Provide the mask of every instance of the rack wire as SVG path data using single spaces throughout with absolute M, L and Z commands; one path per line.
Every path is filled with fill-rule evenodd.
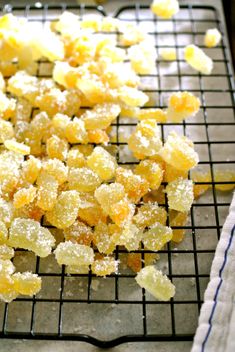
M 177 51 L 177 61 L 169 65 L 158 57 L 156 61 L 156 74 L 141 76 L 142 89 L 150 96 L 149 107 L 165 107 L 167 97 L 172 91 L 189 90 L 201 98 L 202 106 L 198 116 L 180 124 L 161 125 L 162 136 L 164 140 L 170 128 L 174 128 L 191 137 L 200 156 L 200 166 L 212 172 L 211 192 L 193 204 L 189 222 L 185 228 L 187 232 L 184 242 L 176 248 L 173 244 L 168 244 L 166 248 L 159 252 L 161 259 L 158 265 L 176 285 L 177 294 L 170 302 L 157 301 L 135 285 L 134 274 L 124 268 L 118 273 L 101 280 L 90 274 L 67 275 L 64 268 L 59 268 L 53 258 L 40 259 L 31 253 L 18 251 L 13 263 L 19 268 L 33 271 L 42 277 L 44 283 L 42 291 L 32 298 L 20 297 L 10 304 L 0 304 L 0 338 L 10 338 L 68 340 L 84 341 L 102 347 L 110 347 L 126 342 L 135 341 L 180 341 L 193 339 L 204 291 L 209 278 L 210 266 L 223 223 L 230 203 L 231 195 L 218 192 L 215 187 L 214 172 L 218 168 L 233 168 L 235 163 L 234 156 L 234 98 L 233 75 L 223 28 L 217 10 L 210 6 L 183 5 L 179 14 L 169 21 L 158 19 L 152 15 L 148 7 L 137 4 L 120 8 L 114 16 L 124 21 L 135 23 L 146 29 L 155 40 L 157 52 L 163 47 L 174 47 Z M 196 73 L 187 66 L 182 57 L 182 48 L 192 42 L 207 50 L 203 45 L 202 38 L 206 29 L 217 27 L 223 35 L 221 44 L 215 49 L 210 49 L 209 55 L 213 58 L 215 68 L 209 77 Z M 36 5 L 18 6 L 5 5 L 2 12 L 11 12 L 16 15 L 27 17 L 29 21 L 40 22 L 43 26 L 54 20 L 66 9 L 77 14 L 82 18 L 88 14 L 94 13 L 105 17 L 105 12 L 102 7 L 57 5 Z M 119 119 L 112 126 L 117 138 L 113 144 L 119 147 L 118 160 L 119 164 L 135 164 L 133 160 L 127 158 L 125 152 L 126 143 L 119 141 L 122 132 L 135 126 L 135 121 Z M 49 63 L 42 60 L 39 64 L 38 77 L 46 77 L 49 73 Z M 115 252 L 116 260 L 120 258 L 126 251 L 118 247 Z M 148 251 L 141 249 L 142 260 Z

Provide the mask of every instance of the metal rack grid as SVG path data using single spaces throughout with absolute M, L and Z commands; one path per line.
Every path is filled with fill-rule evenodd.
M 202 302 L 204 290 L 209 279 L 210 265 L 230 201 L 229 195 L 222 194 L 215 189 L 214 172 L 217 166 L 231 168 L 235 165 L 234 154 L 234 98 L 233 77 L 224 36 L 221 43 L 216 49 L 215 68 L 211 76 L 207 77 L 197 73 L 186 66 L 182 57 L 181 52 L 185 44 L 182 40 L 188 36 L 189 42 L 194 42 L 203 48 L 201 37 L 207 28 L 217 27 L 224 34 L 220 19 L 216 9 L 210 6 L 182 5 L 180 14 L 168 22 L 154 17 L 150 12 L 148 6 L 136 5 L 119 8 L 115 17 L 145 26 L 151 36 L 155 38 L 157 51 L 163 47 L 176 47 L 178 58 L 169 72 L 165 70 L 167 65 L 158 56 L 155 74 L 141 76 L 144 90 L 150 97 L 149 107 L 159 106 L 164 108 L 167 96 L 173 91 L 188 89 L 201 98 L 202 104 L 199 117 L 180 124 L 161 124 L 162 138 L 166 137 L 168 127 L 179 129 L 186 135 L 190 135 L 192 130 L 197 131 L 195 145 L 201 158 L 200 165 L 211 171 L 212 179 L 212 190 L 206 197 L 193 204 L 189 224 L 184 227 L 187 231 L 185 241 L 176 248 L 171 244 L 159 252 L 164 264 L 163 269 L 175 284 L 179 294 L 169 302 L 155 301 L 142 289 L 133 288 L 135 275 L 124 269 L 119 273 L 102 280 L 98 290 L 94 290 L 93 283 L 98 280 L 91 274 L 68 275 L 53 262 L 35 257 L 28 252 L 21 264 L 39 274 L 45 282 L 44 291 L 31 298 L 18 298 L 10 304 L 0 304 L 0 337 L 7 338 L 74 340 L 87 342 L 102 347 L 111 347 L 125 342 L 136 341 L 169 341 L 192 340 L 197 322 L 197 318 Z M 26 17 L 31 21 L 39 21 L 43 24 L 55 19 L 65 9 L 75 12 L 82 18 L 87 14 L 94 13 L 104 17 L 105 13 L 102 7 L 57 5 L 44 5 L 40 8 L 28 6 L 7 6 L 2 10 Z M 117 157 L 120 164 L 135 164 L 134 160 L 127 160 L 122 152 L 127 144 L 119 141 L 121 130 L 135 127 L 133 120 L 118 119 L 113 125 L 118 141 L 112 143 L 120 148 Z M 117 260 L 125 251 L 118 247 L 115 252 Z M 87 321 L 94 322 L 94 328 L 84 325 Z M 148 88 L 149 81 L 154 82 L 155 87 Z M 143 257 L 148 251 L 139 250 Z M 103 328 L 103 336 L 99 335 L 98 330 Z M 16 267 L 20 255 L 14 259 Z M 209 258 L 203 268 L 201 263 Z M 46 76 L 38 71 L 38 77 Z M 39 65 L 46 65 L 45 61 L 41 61 Z M 201 16 L 203 10 L 207 17 Z M 191 321 L 187 320 L 189 314 Z M 115 331 L 114 336 L 111 325 Z M 69 290 L 79 291 L 74 293 Z

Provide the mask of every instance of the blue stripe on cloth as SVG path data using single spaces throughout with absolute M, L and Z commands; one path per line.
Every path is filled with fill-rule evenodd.
M 235 226 L 235 225 L 234 225 L 231 232 L 230 237 L 226 250 L 225 250 L 223 263 L 219 271 L 220 282 L 219 283 L 217 287 L 216 292 L 214 298 L 214 302 L 210 316 L 209 321 L 209 327 L 207 333 L 203 342 L 201 351 L 204 352 L 206 343 L 208 340 L 210 333 L 212 329 L 212 319 L 214 315 L 217 304 L 217 299 L 219 292 L 220 289 L 222 285 L 223 280 L 222 277 L 221 277 L 227 261 L 227 255 L 232 242 L 234 236 Z

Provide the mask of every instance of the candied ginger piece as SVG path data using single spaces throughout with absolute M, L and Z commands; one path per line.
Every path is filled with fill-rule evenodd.
M 5 244 L 7 242 L 8 236 L 8 231 L 6 226 L 4 222 L 2 220 L 1 222 L 2 218 L 0 216 L 1 221 L 0 219 L 0 245 Z M 0 211 L 0 215 L 2 215 L 1 212 L 1 208 Z
M 98 276 L 104 276 L 109 275 L 113 273 L 117 273 L 118 269 L 118 261 L 111 257 L 103 257 L 102 259 L 98 259 L 93 262 L 91 266 L 92 272 Z
M 67 124 L 65 131 L 65 135 L 69 143 L 81 143 L 85 144 L 88 143 L 88 135 L 86 129 L 86 125 L 84 121 L 75 117 L 74 119 Z
M 164 123 L 168 120 L 167 119 L 166 111 L 163 110 L 158 108 L 150 108 L 146 109 L 140 109 L 135 116 L 136 117 L 140 120 L 153 119 L 157 122 L 160 123 Z
M 61 161 L 57 159 L 50 159 L 42 163 L 42 171 L 44 171 L 55 178 L 58 181 L 59 185 L 60 185 L 67 181 L 68 175 L 68 167 L 64 165 L 65 164 Z
M 10 247 L 5 244 L 1 245 L 0 246 L 0 259 L 5 260 L 6 260 L 10 259 L 14 257 L 14 252 L 13 248 Z
M 31 128 L 34 133 L 34 135 L 37 139 L 41 139 L 45 136 L 51 125 L 51 121 L 48 115 L 45 111 L 43 111 L 35 115 L 30 124 Z
M 44 257 L 48 256 L 51 252 L 51 250 L 55 243 L 55 240 L 48 229 L 41 226 L 39 222 L 29 219 L 17 218 L 13 220 L 10 227 L 8 244 L 13 247 L 18 248 L 22 248 L 34 251 L 36 255 L 41 256 L 39 257 Z
M 120 106 L 116 104 L 110 103 L 106 103 L 102 104 L 96 104 L 92 110 L 86 110 L 86 112 L 81 116 L 82 122 L 83 120 L 85 124 L 85 128 L 88 130 L 105 129 L 110 126 L 110 125 L 114 119 L 115 120 L 118 115 L 119 115 L 120 111 Z
M 111 240 L 116 245 L 124 245 L 127 249 L 129 251 L 138 250 L 139 248 L 141 239 L 143 234 L 141 229 L 134 224 L 128 221 L 124 226 L 120 227 L 114 224 L 109 224 L 110 232 L 112 233 Z
M 53 74 L 52 74 L 54 81 L 58 83 L 68 89 L 77 87 L 76 86 L 77 79 L 78 77 L 78 73 L 77 69 L 69 65 L 69 63 L 67 62 L 56 61 L 53 70 Z
M 56 203 L 58 190 L 58 182 L 52 175 L 48 174 L 44 171 L 42 172 L 41 172 L 37 180 L 38 189 L 37 196 L 37 206 L 44 210 L 52 210 Z
M 41 167 L 41 161 L 33 156 L 31 154 L 28 159 L 22 164 L 22 176 L 23 180 L 32 184 L 35 182 L 39 174 Z
M 41 278 L 36 274 L 34 274 L 30 272 L 25 272 L 21 273 L 19 272 L 14 274 L 13 273 L 12 277 L 14 284 L 14 290 L 19 294 L 32 296 L 37 294 L 41 289 Z
M 229 191 L 234 189 L 235 185 L 235 172 L 231 170 L 215 170 L 214 173 L 214 181 L 217 182 L 232 182 L 232 184 L 215 184 L 215 188 L 218 190 L 223 191 Z
M 53 61 L 58 60 L 62 60 L 64 57 L 64 46 L 62 41 L 59 36 L 47 29 L 47 30 L 40 31 L 36 33 L 35 34 L 32 39 L 31 45 L 33 52 L 37 57 L 37 58 L 44 57 L 53 62 Z
M 217 46 L 221 40 L 222 36 L 220 32 L 219 32 L 217 28 L 212 28 L 214 29 L 209 29 L 207 30 L 204 38 L 204 42 L 205 46 L 209 48 Z
M 71 242 L 72 241 L 67 241 L 59 244 L 54 252 L 55 253 L 55 257 L 59 265 L 74 265 L 72 266 L 88 265 L 92 264 L 94 260 L 94 252 L 92 248 L 88 246 Z
M 142 258 L 141 253 L 128 253 L 127 258 L 127 265 L 130 269 L 136 273 L 137 273 L 141 270 L 142 266 Z M 159 255 L 156 253 L 144 253 L 144 263 L 146 266 L 154 264 L 154 263 L 158 258 L 159 260 Z
M 64 236 L 66 241 L 70 241 L 76 243 L 85 245 L 90 246 L 93 239 L 93 233 L 91 227 L 88 226 L 82 222 L 78 221 L 75 221 L 72 226 L 69 227 L 64 230 Z
M 177 135 L 173 130 L 168 136 L 167 140 L 164 145 L 162 149 L 160 150 L 159 154 L 165 162 L 171 165 L 177 169 L 187 171 L 197 165 L 199 159 L 198 154 L 194 151 L 193 144 L 187 137 Z
M 125 190 L 123 185 L 119 183 L 113 183 L 109 184 L 103 184 L 95 190 L 95 196 L 99 203 L 106 213 L 109 213 L 110 209 L 112 205 L 117 203 L 125 198 Z
M 211 58 L 205 54 L 203 50 L 196 46 L 192 44 L 185 47 L 184 52 L 184 57 L 186 61 L 191 67 L 200 72 L 203 74 L 207 75 L 211 74 L 213 67 L 213 62 Z
M 77 217 L 78 210 L 80 205 L 80 201 L 79 194 L 77 191 L 64 191 L 58 196 L 57 201 L 53 209 L 52 210 L 47 212 L 46 215 L 47 220 L 54 226 L 60 229 L 63 229 L 68 227 L 72 225 L 75 221 Z
M 136 128 L 131 135 L 128 141 L 128 144 L 131 151 L 137 156 L 136 153 L 142 159 L 146 156 L 152 156 L 158 153 L 161 147 L 162 147 L 162 143 L 160 135 L 160 130 L 155 120 L 151 119 L 147 119 L 139 122 Z
M 103 148 L 99 146 L 96 146 L 90 156 L 87 159 L 87 164 L 102 180 L 106 181 L 110 179 L 114 176 L 117 166 L 116 159 Z
M 53 129 L 54 129 L 55 134 L 61 138 L 63 138 L 65 137 L 65 133 L 67 125 L 68 125 L 71 120 L 69 116 L 68 116 L 64 114 L 58 113 L 54 115 L 51 121 Z
M 122 87 L 118 89 L 118 96 L 121 102 L 129 106 L 134 107 L 140 107 L 144 105 L 148 102 L 149 98 L 146 94 L 136 88 L 125 86 Z
M 36 188 L 31 185 L 27 188 L 22 188 L 18 190 L 17 191 L 14 195 L 13 202 L 13 204 L 15 208 L 19 208 L 32 202 L 36 196 Z
M 194 190 L 193 188 L 194 194 L 194 198 L 196 199 L 206 192 L 210 187 L 211 180 L 211 176 L 210 172 L 202 172 L 194 171 L 191 173 L 191 177 L 193 181 L 193 182 L 197 183 L 198 182 L 204 182 L 208 184 L 194 184 Z
M 111 237 L 112 233 L 110 230 L 109 226 L 105 223 L 101 221 L 99 221 L 95 227 L 93 241 L 95 245 L 100 253 L 109 254 L 111 254 L 114 250 L 116 246 L 115 247 L 115 243 L 112 242 Z
M 14 129 L 11 122 L 7 121 L 4 120 L 0 118 L 0 143 L 4 143 L 4 141 L 8 140 L 14 137 Z
M 124 186 L 124 187 L 129 199 L 133 202 L 136 203 L 148 192 L 149 188 L 149 183 L 146 179 L 141 177 L 141 176 L 133 174 L 131 170 L 120 167 L 118 167 L 116 171 L 116 181 Z
M 169 220 L 170 226 L 175 227 L 173 226 L 179 227 L 183 227 L 186 225 L 188 217 L 188 213 L 186 212 L 178 212 L 174 210 L 170 210 L 169 215 Z M 185 231 L 187 231 L 183 228 L 181 229 L 172 229 L 173 234 L 172 239 L 173 242 L 179 243 L 184 239 Z
M 171 165 L 167 163 L 165 163 L 164 172 L 164 181 L 167 182 L 171 182 L 181 177 L 185 179 L 189 178 L 188 177 L 188 171 L 186 170 L 181 170 L 177 169 Z
M 110 207 L 108 214 L 114 223 L 119 226 L 123 226 L 129 222 L 133 216 L 135 211 L 135 207 L 134 204 L 130 203 L 130 201 L 124 198 L 117 202 L 112 204 Z
M 61 139 L 55 135 L 54 135 L 48 139 L 46 143 L 46 148 L 49 158 L 56 158 L 60 160 L 65 160 L 67 156 L 68 148 L 68 144 L 66 140 Z
M 159 250 L 168 242 L 172 239 L 172 229 L 157 222 L 151 226 L 148 230 L 143 233 L 143 237 L 142 239 L 144 246 L 148 249 L 155 251 Z
M 139 44 L 131 46 L 128 50 L 128 54 L 131 64 L 131 66 L 136 73 L 141 74 L 150 74 L 154 72 L 156 68 L 155 63 L 156 58 L 157 56 L 155 47 L 148 41 L 144 41 Z
M 67 166 L 71 168 L 77 168 L 84 167 L 86 164 L 86 160 L 83 154 L 76 148 L 78 147 L 73 147 L 68 151 L 67 158 Z
M 82 204 L 78 211 L 78 215 L 81 220 L 85 222 L 90 226 L 94 226 L 98 224 L 100 220 L 101 221 L 105 222 L 107 217 L 107 216 L 102 209 L 100 205 L 92 193 L 84 193 L 80 195 Z
M 151 9 L 152 11 L 155 15 L 165 19 L 168 19 L 172 18 L 175 14 L 179 12 L 179 5 L 178 0 L 153 0 L 152 4 L 151 5 Z
M 18 71 L 17 73 L 8 80 L 7 90 L 12 94 L 18 97 L 23 97 L 32 103 L 34 103 L 37 95 L 39 92 L 38 82 L 38 78 L 34 76 L 32 76 L 28 74 L 24 71 Z
M 167 213 L 165 209 L 163 207 L 159 207 L 157 203 L 148 203 L 140 206 L 137 213 L 133 218 L 134 223 L 138 225 L 136 226 L 143 227 L 148 227 L 153 225 L 157 222 L 162 224 L 163 225 L 167 224 L 166 223 L 167 217 Z
M 16 104 L 16 100 L 12 98 L 8 98 L 0 89 L 0 117 L 7 120 L 13 116 L 15 112 Z
M 175 48 L 161 48 L 159 51 L 160 56 L 166 61 L 175 61 L 177 59 L 177 55 L 176 50 Z
M 122 23 L 120 23 L 119 30 L 123 31 L 123 33 L 120 37 L 120 44 L 125 46 L 129 46 L 137 44 L 141 42 L 146 39 L 146 33 L 138 27 L 130 23 L 125 25 Z
M 157 190 L 160 186 L 163 179 L 163 174 L 164 172 L 160 165 L 156 162 L 151 160 L 143 160 L 136 166 L 135 171 L 135 173 L 139 175 L 148 181 L 151 189 L 153 190 Z
M 19 143 L 17 142 L 13 139 L 7 139 L 9 140 L 5 140 L 4 143 L 5 146 L 8 150 L 13 151 L 17 153 L 19 153 L 23 155 L 27 155 L 30 154 L 30 147 L 26 145 L 23 143 Z
M 173 122 L 180 122 L 185 119 L 191 116 L 195 116 L 195 114 L 199 111 L 200 105 L 200 100 L 191 93 L 190 93 L 186 91 L 184 92 L 180 92 L 172 93 L 169 99 L 168 103 L 167 116 L 167 120 Z
M 144 288 L 156 298 L 163 301 L 168 301 L 172 297 L 175 295 L 175 287 L 167 277 L 167 276 L 162 274 L 162 272 L 157 270 L 153 265 L 149 265 L 151 266 L 145 266 L 147 267 L 141 269 L 135 278 L 138 284 L 143 288 Z
M 101 180 L 97 173 L 88 168 L 84 167 L 80 167 L 82 168 L 72 168 L 70 169 L 68 179 L 69 189 L 74 190 L 81 192 L 89 192 L 93 191 L 101 184 Z
M 185 179 L 181 178 L 176 179 L 176 180 L 171 182 L 167 184 L 166 190 L 168 201 L 169 208 L 172 209 L 177 210 L 181 212 L 188 212 L 190 209 L 194 199 L 193 188 L 193 182 L 190 180 Z
M 97 130 L 89 130 L 88 133 L 88 139 L 90 143 L 101 144 L 107 144 L 109 141 L 109 137 L 105 130 L 99 129 L 95 129 Z

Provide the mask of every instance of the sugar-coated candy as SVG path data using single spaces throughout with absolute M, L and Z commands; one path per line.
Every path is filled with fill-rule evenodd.
M 49 211 L 46 213 L 46 217 L 50 224 L 60 229 L 62 229 L 66 228 L 70 226 L 75 222 L 77 215 L 80 203 L 80 199 L 79 194 L 77 191 L 73 190 L 72 191 L 68 191 L 60 192 L 62 193 L 58 196 L 57 201 L 53 209 Z
M 148 227 L 153 225 L 157 222 L 162 224 L 163 225 L 167 224 L 166 223 L 167 218 L 167 214 L 166 210 L 162 207 L 158 206 L 158 204 L 156 203 L 149 203 L 151 202 L 144 204 L 139 207 L 137 213 L 133 218 L 134 223 L 138 225 L 140 227 Z
M 104 212 L 100 205 L 92 193 L 81 193 L 80 196 L 81 201 L 81 205 L 78 211 L 78 214 L 79 218 L 90 226 L 94 226 L 98 224 L 100 220 L 101 221 L 106 221 L 107 216 Z
M 166 111 L 159 108 L 142 108 L 144 109 L 140 109 L 135 113 L 134 117 L 138 118 L 139 120 L 154 119 L 156 122 L 161 123 L 166 123 L 167 119 L 167 116 Z M 127 117 L 133 117 L 131 116 L 127 115 L 129 116 Z
M 93 239 L 93 233 L 91 227 L 88 226 L 84 223 L 80 221 L 75 221 L 71 226 L 65 229 L 64 230 L 64 236 L 66 241 L 70 241 L 75 243 L 82 244 L 89 246 L 90 246 Z
M 167 120 L 173 122 L 181 122 L 182 120 L 194 115 L 199 111 L 200 105 L 200 100 L 191 93 L 190 93 L 186 91 L 182 92 L 178 92 L 174 93 L 169 97 L 167 113 Z
M 185 179 L 181 178 L 176 179 L 176 180 L 171 182 L 167 184 L 166 190 L 168 201 L 169 208 L 172 209 L 177 210 L 181 212 L 188 212 L 190 209 L 194 199 L 193 188 L 193 182 L 190 180 Z
M 73 167 L 76 168 L 82 167 L 86 165 L 86 161 L 85 156 L 81 153 L 77 147 L 73 147 L 68 151 L 67 158 L 66 163 L 67 161 L 67 166 L 71 168 Z
M 14 129 L 12 123 L 8 121 L 6 121 L 0 118 L 0 143 L 4 143 L 5 140 L 8 140 L 14 137 Z
M 99 252 L 105 254 L 111 254 L 114 250 L 116 246 L 114 242 L 113 243 L 111 239 L 112 233 L 111 229 L 110 231 L 110 226 L 104 222 L 100 221 L 99 221 L 95 227 L 94 232 L 94 236 L 93 241 Z
M 156 298 L 159 300 L 166 301 L 170 300 L 175 294 L 175 287 L 167 277 L 166 275 L 163 275 L 161 271 L 158 270 L 152 265 L 144 267 L 140 270 L 135 279 L 136 279 L 137 283 L 143 288 L 144 288 Z
M 211 74 L 213 67 L 213 62 L 211 58 L 205 54 L 203 50 L 196 46 L 192 44 L 185 47 L 184 52 L 184 57 L 186 61 L 191 67 L 200 72 L 203 74 L 207 75 Z
M 139 90 L 135 88 L 126 86 L 122 86 L 124 87 L 119 88 L 118 93 L 119 98 L 121 102 L 129 106 L 134 107 L 139 107 L 143 106 L 148 102 L 149 98 L 146 94 Z
M 82 113 L 81 120 L 84 122 L 86 130 L 104 129 L 106 128 L 116 119 L 120 112 L 120 108 L 119 105 L 111 103 L 106 103 L 102 104 L 99 104 L 95 105 L 93 109 L 89 110 L 87 110 L 83 115 Z
M 159 154 L 167 164 L 168 163 L 177 169 L 186 171 L 196 166 L 199 160 L 198 154 L 194 151 L 193 144 L 187 137 L 177 135 L 177 133 L 172 131 L 169 135 L 163 147 L 160 151 Z
M 142 240 L 145 247 L 145 248 L 156 251 L 161 249 L 164 245 L 172 239 L 172 229 L 169 227 L 165 226 L 160 223 L 156 222 L 155 224 L 151 225 L 149 229 L 144 232 Z
M 94 259 L 94 252 L 92 248 L 88 246 L 71 242 L 72 241 L 67 241 L 65 242 L 61 242 L 57 247 L 54 253 L 57 261 L 59 265 L 75 265 L 73 266 L 79 265 L 77 266 L 84 265 L 89 265 L 93 263 Z
M 5 140 L 4 143 L 5 146 L 8 150 L 16 152 L 21 154 L 26 155 L 30 154 L 30 147 L 22 143 L 19 143 L 13 139 L 7 139 L 9 140 Z
M 90 168 L 103 180 L 105 181 L 110 179 L 114 176 L 117 165 L 116 159 L 103 148 L 99 146 L 96 146 L 90 156 L 87 159 L 87 163 Z
M 180 170 L 171 165 L 172 164 L 165 163 L 164 168 L 164 178 L 163 178 L 165 182 L 171 182 L 179 178 L 180 177 L 184 178 L 188 178 L 188 171 L 186 170 Z
M 47 153 L 50 159 L 56 158 L 63 161 L 64 160 L 66 159 L 68 150 L 68 144 L 66 140 L 62 139 L 55 135 L 53 135 L 53 136 L 47 139 L 46 146 Z
M 101 259 L 97 259 L 93 262 L 91 266 L 92 272 L 98 276 L 104 276 L 109 275 L 113 273 L 117 273 L 118 267 L 118 261 L 111 257 L 110 257 L 106 256 L 108 257 L 104 257 Z
M 177 13 L 178 13 L 179 9 L 179 5 L 178 0 L 153 0 L 151 7 L 152 12 L 157 16 L 161 17 L 159 18 L 169 19 Z
M 9 239 L 7 243 L 11 246 L 15 248 L 22 248 L 34 251 L 36 255 L 41 256 L 39 257 L 44 257 L 48 256 L 51 252 L 51 250 L 55 243 L 55 239 L 47 228 L 41 226 L 39 222 L 29 219 L 19 218 L 15 218 L 11 224 L 9 232 Z
M 104 184 L 99 187 L 95 190 L 95 196 L 98 201 L 104 210 L 105 212 L 109 213 L 110 210 L 112 205 L 117 203 L 123 199 L 125 198 L 125 190 L 123 185 L 115 182 L 116 183 L 111 183 L 110 185 Z
M 93 191 L 101 184 L 101 180 L 97 173 L 86 167 L 82 167 L 80 168 L 72 168 L 69 170 L 68 181 L 69 189 L 74 190 L 81 192 L 89 192 Z
M 153 190 L 157 190 L 160 186 L 163 179 L 163 176 L 164 172 L 160 164 L 154 161 L 155 160 L 150 160 L 146 159 L 146 160 L 139 161 L 141 162 L 136 166 L 135 171 L 135 173 L 139 175 L 143 178 L 147 180 L 151 189 Z
M 217 46 L 221 40 L 222 36 L 220 32 L 219 32 L 217 28 L 212 28 L 214 29 L 209 29 L 207 30 L 204 38 L 204 42 L 205 46 L 210 48 L 213 47 Z
M 38 189 L 37 196 L 37 204 L 41 209 L 46 210 L 50 210 L 55 206 L 57 198 L 58 192 L 58 181 L 51 175 L 44 171 L 42 172 L 41 172 L 37 180 Z
M 36 294 L 40 291 L 41 287 L 42 279 L 36 274 L 34 274 L 30 272 L 22 272 L 24 273 L 17 272 L 12 275 L 13 285 L 15 291 L 19 294 L 32 296 Z
M 59 185 L 65 183 L 63 182 L 67 181 L 68 173 L 68 167 L 61 161 L 57 159 L 51 159 L 44 161 L 42 164 L 42 171 L 44 171 L 48 174 L 52 176 L 58 181 Z
M 73 120 L 68 123 L 65 129 L 65 135 L 69 143 L 81 143 L 85 144 L 88 143 L 88 135 L 86 130 L 84 121 L 75 117 Z
M 27 188 L 22 188 L 17 191 L 14 195 L 13 202 L 13 204 L 15 208 L 19 208 L 23 206 L 32 202 L 36 196 L 36 188 L 33 186 L 31 185 Z

